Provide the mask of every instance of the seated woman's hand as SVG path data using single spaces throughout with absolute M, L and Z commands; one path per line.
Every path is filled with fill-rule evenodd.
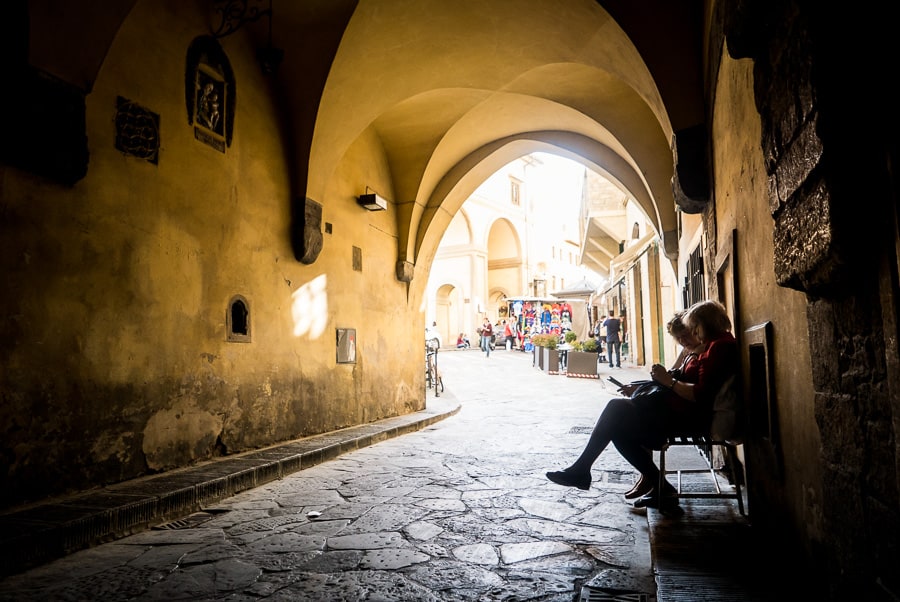
M 651 368 L 650 373 L 652 379 L 665 385 L 667 385 L 671 379 L 671 378 L 666 367 L 660 364 L 654 364 Z
M 622 386 L 619 390 L 625 394 L 626 396 L 631 397 L 634 392 L 638 387 L 638 385 L 631 383 Z

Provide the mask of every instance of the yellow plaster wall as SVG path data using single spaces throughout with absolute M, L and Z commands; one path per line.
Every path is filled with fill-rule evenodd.
M 0 416 L 6 450 L 2 504 L 18 502 L 191 463 L 225 451 L 233 452 L 424 408 L 421 345 L 398 345 L 405 336 L 419 344 L 422 325 L 408 309 L 406 285 L 393 278 L 397 241 L 393 211 L 370 213 L 357 206 L 354 197 L 367 182 L 386 187 L 390 182 L 377 140 L 366 136 L 346 154 L 324 200 L 324 220 L 334 225 L 317 262 L 305 266 L 294 259 L 289 237 L 291 180 L 284 128 L 251 44 L 239 33 L 221 40 L 235 74 L 237 94 L 233 144 L 223 154 L 195 140 L 184 103 L 185 58 L 191 39 L 208 31 L 208 13 L 180 0 L 138 1 L 113 42 L 87 101 L 88 176 L 69 189 L 7 167 L 1 168 L 3 268 L 9 284 L 0 306 L 8 318 Z M 119 151 L 114 147 L 116 96 L 122 96 L 160 115 L 161 150 L 158 166 Z M 226 342 L 226 311 L 233 295 L 246 297 L 250 309 L 251 343 Z M 337 327 L 357 328 L 357 364 L 336 364 L 335 331 Z M 352 246 L 362 248 L 362 271 L 352 270 Z
M 775 281 L 772 238 L 773 222 L 768 205 L 767 178 L 760 146 L 760 123 L 753 99 L 752 63 L 748 60 L 734 61 L 724 52 L 719 72 L 712 135 L 714 148 L 716 216 L 719 240 L 733 228 L 737 229 L 736 261 L 738 269 L 739 322 L 736 327 L 739 338 L 747 328 L 769 321 L 773 324 L 773 349 L 777 415 L 781 433 L 778 443 L 785 458 L 783 474 L 771 472 L 749 476 L 752 493 L 750 512 L 762 517 L 786 506 L 792 522 L 806 527 L 808 537 L 815 539 L 819 530 L 822 494 L 818 431 L 814 417 L 814 393 L 811 377 L 805 294 L 777 286 Z M 783 498 L 775 484 L 782 480 L 784 485 Z

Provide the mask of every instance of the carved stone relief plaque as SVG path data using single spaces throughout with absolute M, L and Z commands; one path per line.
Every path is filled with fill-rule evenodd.
M 202 35 L 194 40 L 189 49 L 185 77 L 185 95 L 189 124 L 193 125 L 195 138 L 223 153 L 231 143 L 233 128 L 235 100 L 235 83 L 230 64 L 221 47 L 215 39 Z

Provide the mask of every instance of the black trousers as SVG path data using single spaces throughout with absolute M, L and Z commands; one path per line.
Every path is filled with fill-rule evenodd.
M 640 407 L 630 398 L 615 398 L 610 400 L 602 412 L 582 453 L 568 470 L 575 472 L 590 472 L 592 465 L 611 442 L 625 459 L 646 478 L 655 483 L 659 478 L 659 470 L 653 460 L 652 449 L 657 448 L 664 441 L 666 426 L 670 420 L 672 412 L 663 402 L 655 409 Z

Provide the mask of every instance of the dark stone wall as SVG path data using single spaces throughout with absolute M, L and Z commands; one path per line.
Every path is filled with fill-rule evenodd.
M 84 91 L 51 75 L 35 69 L 28 64 L 29 22 L 27 2 L 16 1 L 4 6 L 4 18 L 0 20 L 0 79 L 4 86 L 4 93 L 0 95 L 0 161 L 49 178 L 61 184 L 72 185 L 86 175 L 89 157 L 86 132 Z
M 824 542 L 809 533 L 810 566 L 818 571 L 829 599 L 895 599 L 900 593 L 896 567 L 900 566 L 900 498 L 898 494 L 898 447 L 897 322 L 897 181 L 890 167 L 897 159 L 895 111 L 885 104 L 892 68 L 884 60 L 892 55 L 888 15 L 834 8 L 818 3 L 789 0 L 760 2 L 741 0 L 727 3 L 721 12 L 730 55 L 754 60 L 755 98 L 762 122 L 762 148 L 769 177 L 770 207 L 774 222 L 775 274 L 780 285 L 807 293 L 809 337 L 815 395 L 815 416 L 822 442 Z

